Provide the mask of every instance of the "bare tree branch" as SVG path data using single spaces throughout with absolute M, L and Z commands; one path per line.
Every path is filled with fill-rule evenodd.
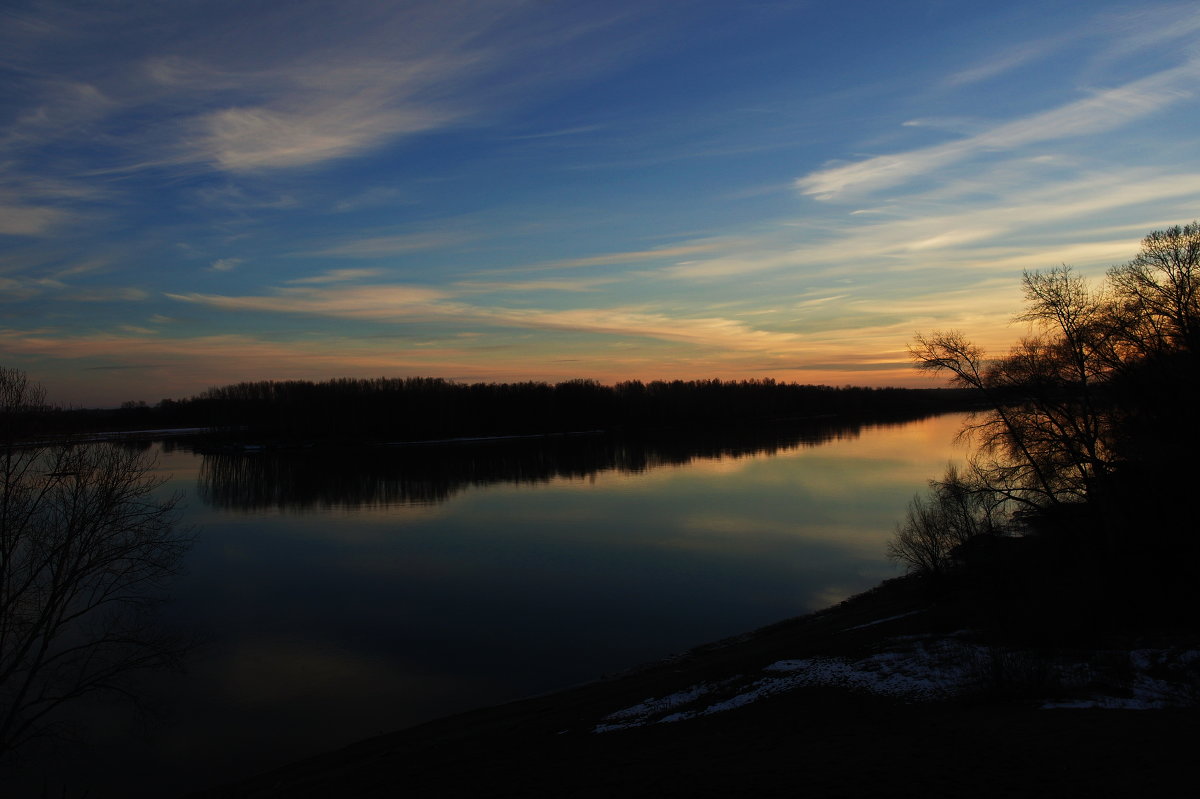
M 151 475 L 152 464 L 137 452 L 112 444 L 73 446 L 20 443 L 21 438 L 44 405 L 44 393 L 17 370 L 0 368 L 0 543 L 0 755 L 45 732 L 47 720 L 65 702 L 93 692 L 126 693 L 128 680 L 137 671 L 176 663 L 179 653 L 178 643 L 154 629 L 147 619 L 169 577 L 175 574 L 190 542 L 177 531 L 176 498 L 158 498 L 161 481 Z

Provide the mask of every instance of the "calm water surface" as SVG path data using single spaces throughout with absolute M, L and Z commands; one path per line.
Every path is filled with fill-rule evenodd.
M 309 755 L 446 714 L 560 688 L 829 605 L 898 573 L 884 558 L 885 544 L 910 497 L 963 453 L 951 443 L 963 419 L 956 414 L 897 424 L 824 426 L 789 433 L 630 443 L 601 436 L 334 452 L 197 454 L 181 446 L 154 445 L 166 489 L 181 493 L 196 540 L 164 617 L 202 641 L 183 675 L 154 675 L 143 686 L 157 713 L 148 726 L 120 708 L 89 715 L 89 746 L 55 754 L 76 794 L 87 785 L 92 795 L 169 795 L 260 771 Z

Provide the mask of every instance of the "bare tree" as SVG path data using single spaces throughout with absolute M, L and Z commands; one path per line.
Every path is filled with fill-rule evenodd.
M 1030 361 L 1033 345 L 1026 341 L 1023 352 L 1015 351 L 1009 360 L 990 360 L 982 349 L 968 341 L 959 331 L 949 331 L 917 336 L 915 345 L 909 349 L 918 369 L 935 372 L 948 372 L 952 386 L 978 389 L 989 408 L 970 417 L 960 436 L 973 441 L 979 448 L 971 463 L 972 470 L 983 477 L 990 488 L 1019 503 L 1033 506 L 1060 501 L 1061 491 L 1052 465 L 1040 447 L 1037 433 L 1040 426 L 1036 411 L 1021 401 L 1016 391 L 1021 360 Z
M 972 472 L 987 489 L 1028 510 L 1060 512 L 1086 503 L 1113 546 L 1142 496 L 1164 507 L 1177 503 L 1200 437 L 1192 420 L 1200 389 L 1196 360 L 1200 337 L 1200 222 L 1150 233 L 1133 261 L 1110 270 L 1104 284 L 1095 289 L 1067 266 L 1023 275 L 1026 309 L 1015 320 L 1030 323 L 1030 333 L 1002 357 L 991 358 L 957 331 L 918 335 L 910 351 L 919 369 L 948 374 L 951 385 L 979 390 L 989 409 L 971 418 L 962 433 L 978 445 L 971 463 Z M 923 508 L 913 508 L 918 521 L 930 517 Z
M 1127 343 L 1144 352 L 1156 350 L 1185 348 L 1194 351 L 1200 343 L 1200 221 L 1153 232 L 1143 239 L 1141 252 L 1128 263 L 1110 270 L 1108 276 L 1118 299 L 1126 311 L 1126 317 L 1135 322 L 1126 332 Z
M 130 676 L 143 669 L 173 664 L 180 651 L 170 638 L 156 631 L 149 612 L 160 598 L 167 579 L 176 572 L 189 542 L 177 532 L 175 500 L 156 497 L 161 481 L 150 474 L 151 464 L 141 454 L 114 444 L 58 445 L 20 441 L 31 417 L 44 406 L 44 393 L 17 370 L 0 368 L 0 543 L 0 755 L 45 732 L 61 705 L 84 695 L 105 691 L 130 694 Z
M 904 565 L 909 572 L 934 577 L 942 575 L 952 567 L 955 550 L 979 535 L 1001 535 L 1006 533 L 1004 508 L 1006 500 L 972 475 L 962 475 L 955 466 L 950 466 L 942 481 L 930 481 L 928 494 L 914 496 L 909 505 L 904 522 L 899 525 L 887 548 L 888 558 Z

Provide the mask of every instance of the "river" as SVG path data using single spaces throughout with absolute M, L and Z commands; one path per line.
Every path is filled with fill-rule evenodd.
M 58 745 L 51 785 L 65 784 L 69 795 L 161 796 L 209 786 L 439 716 L 561 688 L 830 605 L 899 573 L 884 557 L 886 542 L 912 496 L 964 454 L 952 441 L 963 416 L 951 414 L 910 421 L 873 424 L 818 423 L 796 430 L 632 440 L 596 435 L 329 451 L 198 453 L 184 441 L 149 443 L 165 493 L 179 493 L 194 543 L 161 618 L 197 642 L 183 674 L 149 674 L 140 685 L 152 709 L 148 716 L 110 705 L 76 709 L 83 743 Z M 39 760 L 28 767 L 37 779 L 49 768 Z

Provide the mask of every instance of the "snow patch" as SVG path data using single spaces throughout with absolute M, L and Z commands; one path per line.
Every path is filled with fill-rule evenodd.
M 601 723 L 595 728 L 594 732 L 605 732 L 643 725 L 651 718 L 694 702 L 715 690 L 715 686 L 701 684 L 661 698 L 650 698 L 636 705 L 615 712 L 605 716 Z
M 994 648 L 971 642 L 967 630 L 943 636 L 901 636 L 888 640 L 886 649 L 862 658 L 822 657 L 778 661 L 765 667 L 757 677 L 740 677 L 717 684 L 702 683 L 661 698 L 652 698 L 606 716 L 593 730 L 599 733 L 656 723 L 672 723 L 736 709 L 772 696 L 806 687 L 838 687 L 917 702 L 935 701 L 987 690 L 1075 692 L 1105 684 L 1089 698 L 1066 700 L 1047 699 L 1039 705 L 1044 708 L 1089 708 L 1146 709 L 1200 706 L 1200 649 L 1140 649 L 1129 652 L 1083 652 L 1052 657 L 1039 653 Z M 1127 659 L 1128 667 L 1115 669 L 1123 674 L 1120 680 L 1102 676 L 1097 663 L 1120 664 Z M 701 700 L 714 695 L 725 697 L 700 706 Z

